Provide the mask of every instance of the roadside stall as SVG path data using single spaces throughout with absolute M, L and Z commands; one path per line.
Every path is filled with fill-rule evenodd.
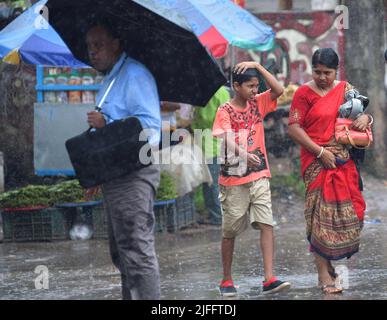
M 70 138 L 88 129 L 87 120 L 87 112 L 93 110 L 95 106 L 95 97 L 103 77 L 93 69 L 89 68 L 60 68 L 37 66 L 37 83 L 36 87 L 37 93 L 37 102 L 34 106 L 34 164 L 36 176 L 47 176 L 60 175 L 73 176 L 74 172 L 65 147 L 65 141 Z

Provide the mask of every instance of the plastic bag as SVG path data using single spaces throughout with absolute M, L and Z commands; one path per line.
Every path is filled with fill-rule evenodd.
M 211 174 L 207 165 L 204 160 L 201 148 L 198 146 L 192 143 L 192 139 L 189 137 L 182 143 L 161 150 L 154 153 L 154 157 L 160 162 L 161 170 L 170 173 L 175 178 L 178 194 L 180 197 L 192 191 L 203 183 L 207 183 L 212 184 L 213 182 Z

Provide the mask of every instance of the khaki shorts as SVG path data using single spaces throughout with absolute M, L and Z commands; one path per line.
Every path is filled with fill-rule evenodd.
M 259 223 L 273 226 L 273 220 L 271 198 L 270 183 L 268 178 L 260 178 L 262 179 L 238 186 L 224 186 L 220 185 L 220 199 L 222 210 L 223 219 L 222 228 L 224 238 L 233 238 L 240 234 L 247 229 L 249 224 L 255 229 L 259 229 Z

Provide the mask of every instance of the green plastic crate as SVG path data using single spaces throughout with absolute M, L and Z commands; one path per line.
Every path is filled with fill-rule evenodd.
M 176 208 L 175 204 L 177 200 L 173 199 L 171 200 L 161 201 L 157 201 L 154 203 L 155 225 L 155 232 L 175 232 L 178 228 L 178 224 Z
M 108 239 L 107 223 L 107 219 L 104 208 L 102 204 L 93 206 L 83 207 L 77 203 L 69 203 L 67 204 L 57 204 L 58 208 L 62 211 L 65 216 L 69 226 L 69 233 L 74 224 L 84 224 L 88 225 L 92 228 L 93 232 L 93 239 Z
M 186 227 L 187 227 L 196 223 L 196 211 L 194 201 L 194 191 L 183 196 L 173 200 L 163 201 L 157 201 L 154 206 L 154 210 L 156 221 L 155 232 L 174 232 Z
M 190 193 L 176 199 L 177 222 L 178 228 L 180 229 L 195 224 L 197 221 L 195 204 L 194 197 L 194 192 L 190 192 Z
M 65 240 L 69 239 L 69 224 L 64 213 L 60 210 L 55 208 L 26 211 L 16 211 L 12 212 L 2 211 L 3 229 L 4 242 L 19 242 L 42 241 Z
M 96 239 L 107 239 L 108 237 L 107 217 L 103 206 L 97 206 L 92 209 L 93 229 L 93 238 Z

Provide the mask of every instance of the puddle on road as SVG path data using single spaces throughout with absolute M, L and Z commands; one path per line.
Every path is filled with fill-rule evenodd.
M 298 300 L 307 299 L 387 299 L 387 211 L 386 190 L 376 189 L 373 184 L 368 184 L 365 194 L 367 202 L 369 219 L 380 219 L 381 223 L 366 223 L 362 232 L 360 252 L 350 259 L 335 263 L 336 266 L 341 264 L 348 267 L 348 279 L 349 289 L 339 296 L 324 296 L 317 286 L 317 276 L 313 264 L 313 258 L 308 251 L 308 245 L 305 239 L 305 226 L 303 218 L 302 205 L 299 203 L 288 212 L 284 208 L 276 218 L 278 224 L 275 233 L 276 244 L 275 267 L 276 274 L 280 279 L 292 282 L 291 290 L 272 295 L 262 295 L 263 270 L 259 242 L 259 232 L 250 230 L 241 236 L 236 242 L 233 269 L 234 282 L 239 286 L 237 299 L 294 299 Z M 0 299 L 121 299 L 120 276 L 110 261 L 108 242 L 103 240 L 92 240 L 88 241 L 72 241 L 45 243 L 0 243 Z M 220 250 L 221 228 L 214 228 L 203 231 L 195 230 L 180 234 L 157 235 L 156 239 L 161 275 L 161 285 L 162 299 L 213 300 L 223 299 L 217 291 L 222 275 Z M 35 280 L 38 275 L 34 271 L 38 265 L 46 265 L 49 270 L 49 290 L 35 290 Z

